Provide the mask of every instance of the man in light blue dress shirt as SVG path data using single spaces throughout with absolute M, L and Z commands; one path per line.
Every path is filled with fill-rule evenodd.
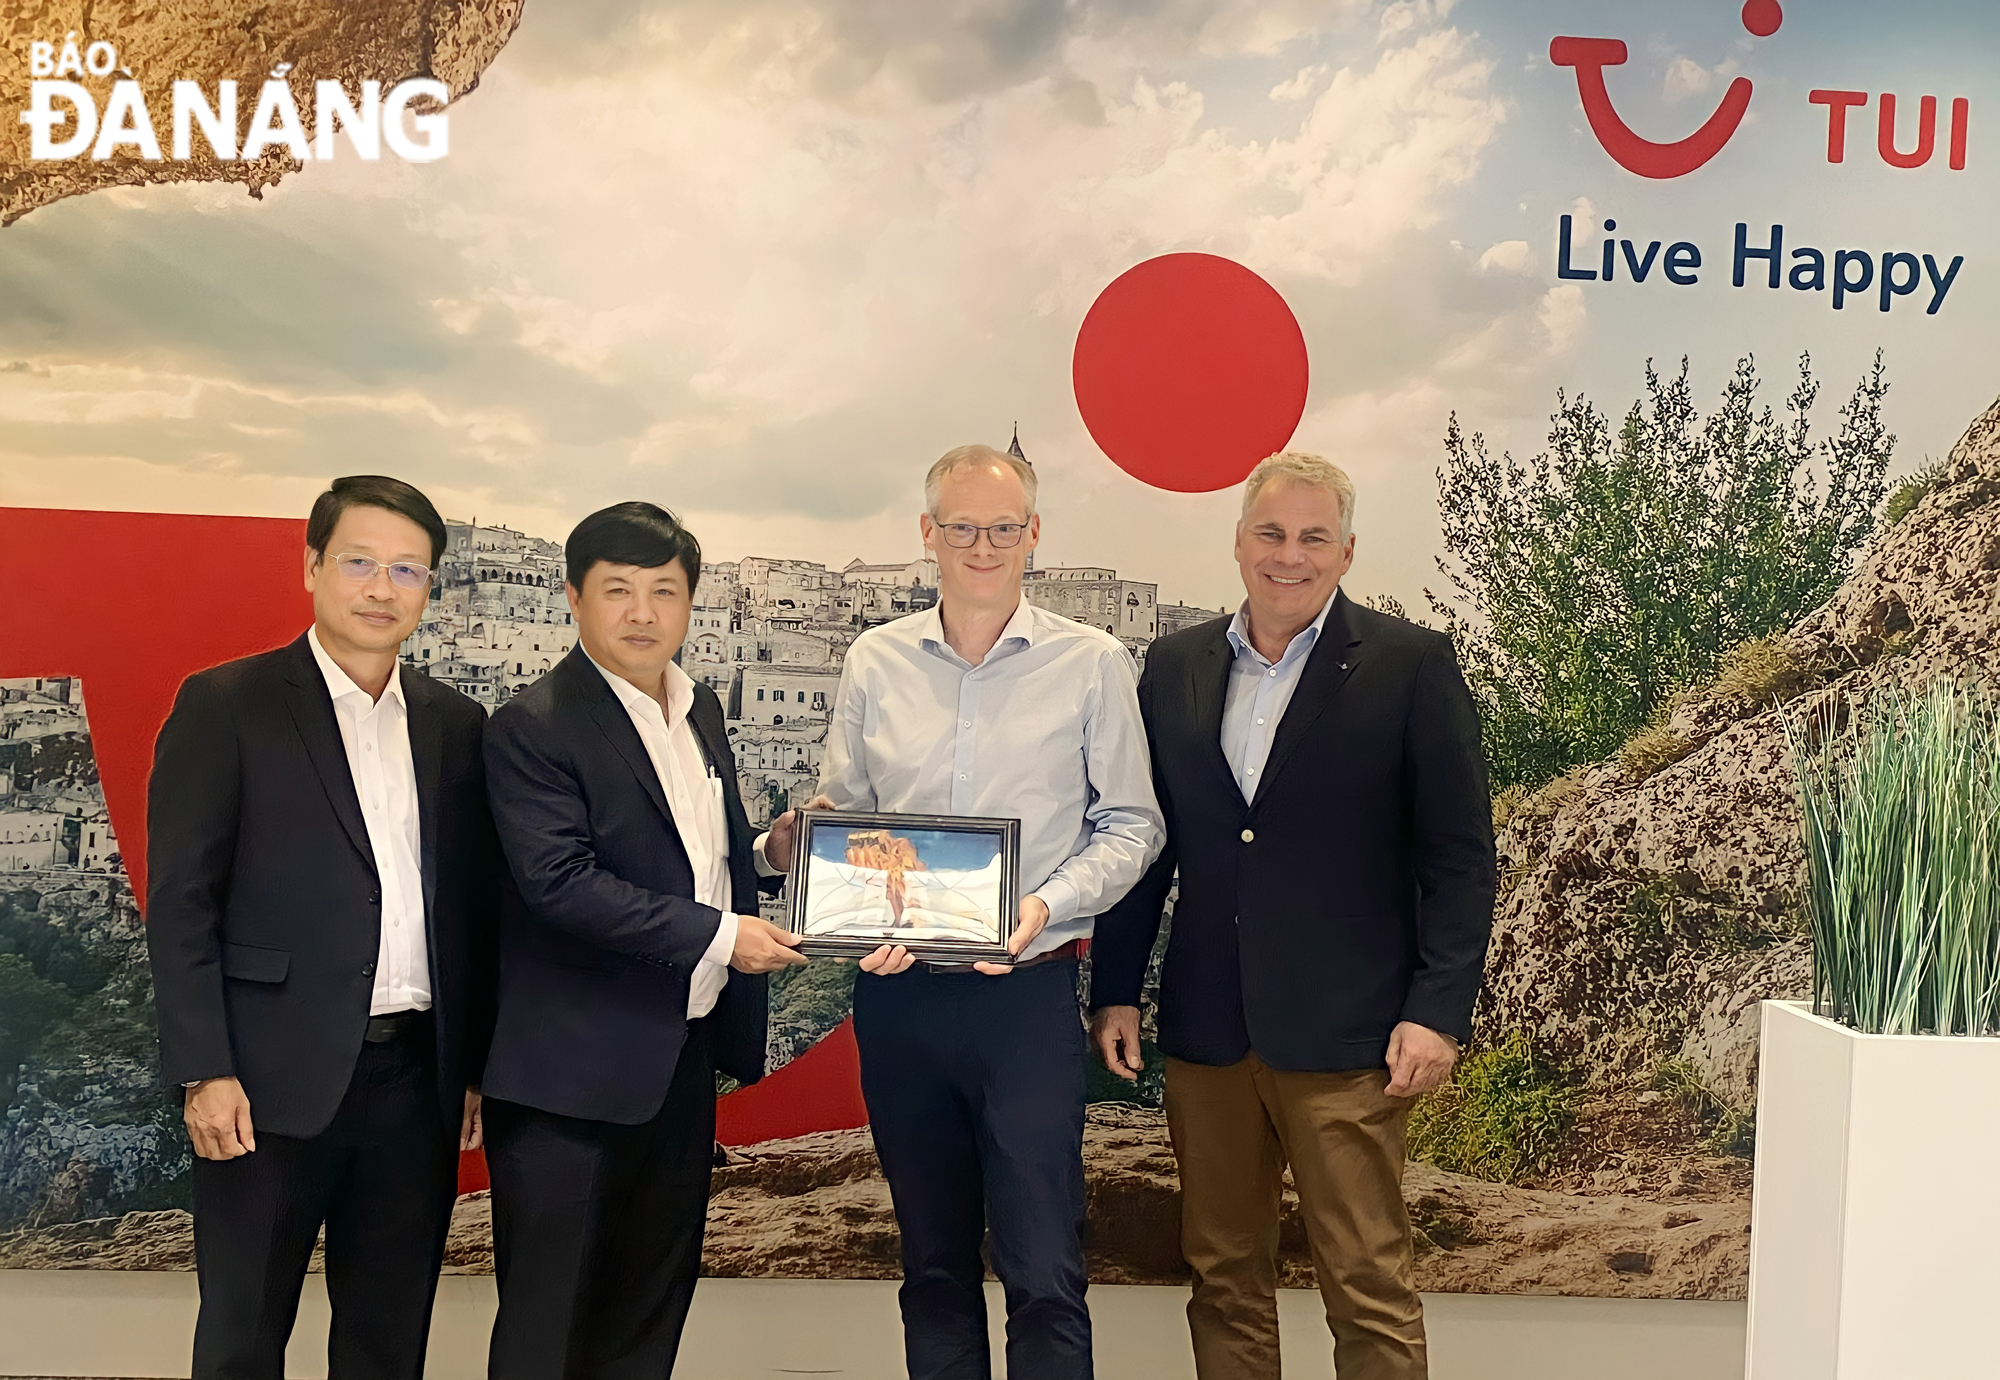
M 949 452 L 929 472 L 921 535 L 940 566 L 940 605 L 863 633 L 846 655 L 821 786 L 823 803 L 839 809 L 1017 818 L 1022 822 L 1020 917 L 1010 945 L 1017 962 L 956 967 L 916 962 L 900 945 L 861 959 L 853 1016 L 874 1140 L 893 1198 L 903 1246 L 902 1312 L 911 1380 L 985 1380 L 990 1373 L 980 1244 L 990 1223 L 992 1264 L 1007 1294 L 1007 1373 L 1039 1380 L 1085 1380 L 1093 1373 L 1083 1248 L 1084 1039 L 1076 994 L 1078 958 L 1096 917 L 1137 882 L 1160 847 L 1163 820 L 1154 795 L 1132 657 L 1113 636 L 1030 604 L 1021 593 L 1026 560 L 1038 541 L 1034 471 L 1021 459 L 975 445 Z M 770 865 L 790 865 L 793 821 L 781 815 L 766 845 Z
M 1276 731 L 1298 686 L 1304 668 L 1323 631 L 1333 601 L 1329 598 L 1311 623 L 1291 638 L 1275 664 L 1258 651 L 1251 639 L 1246 605 L 1238 608 L 1225 635 L 1234 654 L 1229 673 L 1220 739 L 1226 760 L 1246 800 L 1253 799 L 1271 753 Z

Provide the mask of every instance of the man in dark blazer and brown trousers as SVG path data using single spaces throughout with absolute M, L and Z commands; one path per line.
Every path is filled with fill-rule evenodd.
M 478 1143 L 478 1078 L 490 1029 L 500 859 L 486 803 L 481 752 L 485 714 L 460 693 L 397 664 L 399 646 L 420 621 L 447 532 L 424 495 L 400 480 L 362 475 L 338 480 L 315 504 L 306 529 L 305 582 L 313 597 L 314 625 L 293 644 L 189 676 L 158 738 L 150 784 L 147 925 L 165 1078 L 182 1092 L 193 1151 L 194 1233 L 200 1296 L 192 1375 L 280 1380 L 304 1275 L 322 1225 L 332 1322 L 327 1365 L 333 1378 L 420 1376 L 456 1180 L 457 1150 Z
M 716 1070 L 752 1083 L 765 1071 L 768 972 L 799 962 L 798 939 L 757 917 L 759 890 L 780 880 L 757 866 L 718 699 L 673 662 L 687 629 L 702 562 L 695 538 L 664 508 L 632 501 L 587 516 L 566 541 L 567 592 L 580 643 L 556 668 L 496 712 L 487 735 L 488 784 L 511 878 L 502 924 L 499 1009 L 484 1085 L 499 1303 L 488 1368 L 494 1380 L 663 1380 L 671 1372 L 698 1275 L 714 1145 Z
M 1249 478 L 1235 545 L 1247 596 L 1239 613 L 1160 640 L 1150 648 L 1139 692 L 1169 842 L 1145 879 L 1098 923 L 1093 960 L 1093 1034 L 1110 1070 L 1134 1079 L 1140 1066 L 1140 992 L 1171 883 L 1180 881 L 1159 995 L 1159 1043 L 1166 1056 L 1166 1107 L 1183 1190 L 1183 1251 L 1195 1275 L 1188 1317 L 1200 1380 L 1257 1380 L 1279 1374 L 1276 1259 L 1282 1172 L 1292 1169 L 1342 1380 L 1412 1380 L 1427 1375 L 1426 1346 L 1401 1182 L 1411 1101 L 1446 1080 L 1469 1033 L 1492 918 L 1496 866 L 1476 711 L 1445 635 L 1355 605 L 1337 588 L 1353 557 L 1353 484 L 1324 459 L 1285 453 L 1262 462 Z

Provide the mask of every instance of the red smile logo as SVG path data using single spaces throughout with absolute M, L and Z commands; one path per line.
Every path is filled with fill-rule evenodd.
M 1609 155 L 1625 169 L 1646 178 L 1667 179 L 1690 173 L 1714 157 L 1736 132 L 1753 94 L 1750 79 L 1739 76 L 1732 81 L 1715 112 L 1692 134 L 1676 142 L 1658 143 L 1644 139 L 1628 127 L 1616 111 L 1606 86 L 1603 68 L 1625 64 L 1628 50 L 1622 40 L 1557 36 L 1550 45 L 1551 63 L 1575 68 L 1580 96 L 1590 127 Z M 1778 0 L 1746 0 L 1741 15 L 1745 29 L 1757 37 L 1767 37 L 1776 32 L 1784 18 Z

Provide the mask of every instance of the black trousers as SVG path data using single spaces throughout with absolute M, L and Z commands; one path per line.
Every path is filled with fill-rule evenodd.
M 981 1245 L 990 1224 L 992 1265 L 1006 1297 L 1007 1374 L 1025 1380 L 1090 1380 L 1092 1357 L 1083 1244 L 1085 1189 L 1082 1162 L 1085 1040 L 1076 995 L 1077 963 L 1057 960 L 997 977 L 913 969 L 897 976 L 857 976 L 854 1015 L 865 1102 L 901 1233 L 904 1277 L 900 1297 L 909 1380 L 988 1380 L 990 1373 Z
M 661 1110 L 649 1121 L 635 1126 L 576 1119 L 490 1098 L 484 1105 L 499 1306 L 490 1346 L 489 1375 L 497 1380 L 663 1380 L 671 1374 L 699 1271 L 712 1168 L 715 1119 L 714 1083 L 704 1025 L 692 1025 Z
M 406 1040 L 363 1045 L 347 1093 L 328 1129 L 307 1140 L 260 1132 L 254 1152 L 228 1161 L 193 1160 L 194 1245 L 200 1293 L 192 1366 L 194 1380 L 281 1380 L 303 1281 L 316 1240 L 324 1224 L 326 1281 L 332 1312 L 327 1371 L 332 1380 L 413 1380 L 422 1374 L 435 1291 L 455 1194 L 457 1127 L 443 1118 L 429 1022 L 420 1022 Z

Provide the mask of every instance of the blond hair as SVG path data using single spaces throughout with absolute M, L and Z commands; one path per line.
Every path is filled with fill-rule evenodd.
M 1021 482 L 1025 496 L 1026 510 L 1023 516 L 1032 516 L 1036 510 L 1038 483 L 1034 468 L 1021 458 L 985 445 L 974 444 L 958 447 L 944 454 L 928 471 L 924 485 L 926 511 L 936 517 L 942 483 L 951 474 L 960 468 L 995 465 L 1011 470 Z
M 1343 541 L 1352 534 L 1355 499 L 1355 489 L 1351 478 L 1338 466 L 1318 456 L 1296 452 L 1281 452 L 1268 457 L 1256 465 L 1245 482 L 1242 507 L 1242 515 L 1247 516 L 1259 494 L 1271 481 L 1278 480 L 1324 488 L 1333 494 L 1339 502 L 1342 519 L 1341 534 Z

